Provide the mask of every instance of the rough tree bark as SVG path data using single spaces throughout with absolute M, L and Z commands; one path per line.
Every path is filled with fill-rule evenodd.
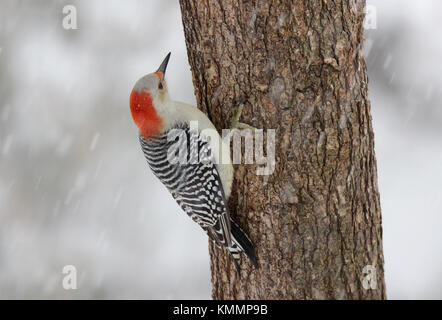
M 228 128 L 232 109 L 242 99 L 247 99 L 241 120 L 257 128 L 276 129 L 276 169 L 271 176 L 257 176 L 253 165 L 235 165 L 235 181 L 230 203 L 231 214 L 250 236 L 256 248 L 260 269 L 256 270 L 243 258 L 241 264 L 241 278 L 237 275 L 226 251 L 210 244 L 213 299 L 385 299 L 385 290 L 382 245 L 381 212 L 377 181 L 377 172 L 368 93 L 366 64 L 362 53 L 365 0 L 268 0 L 250 1 L 228 0 L 180 0 L 187 48 L 198 105 L 211 119 L 219 129 Z M 376 289 L 364 289 L 363 279 L 367 276 L 364 269 L 368 264 L 376 268 Z

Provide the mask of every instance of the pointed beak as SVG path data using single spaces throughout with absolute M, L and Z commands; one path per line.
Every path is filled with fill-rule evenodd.
M 162 76 L 165 77 L 165 74 L 166 70 L 169 60 L 171 53 L 170 51 L 165 58 L 156 72 L 160 72 L 164 75 Z

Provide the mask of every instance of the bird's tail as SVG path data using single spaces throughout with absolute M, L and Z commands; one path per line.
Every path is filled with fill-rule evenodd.
M 250 240 L 247 236 L 237 224 L 232 220 L 231 221 L 232 246 L 228 248 L 233 260 L 235 266 L 238 272 L 240 271 L 238 262 L 240 258 L 240 253 L 243 252 L 246 254 L 255 268 L 258 268 L 257 260 L 253 246 Z

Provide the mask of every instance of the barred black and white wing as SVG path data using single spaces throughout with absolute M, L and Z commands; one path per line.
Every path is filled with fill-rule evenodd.
M 222 183 L 214 161 L 210 146 L 207 140 L 197 132 L 192 132 L 186 124 L 182 124 L 153 139 L 146 139 L 140 135 L 140 141 L 143 152 L 152 171 L 167 188 L 184 211 L 205 230 L 209 237 L 219 245 L 231 247 L 232 243 L 230 219 Z

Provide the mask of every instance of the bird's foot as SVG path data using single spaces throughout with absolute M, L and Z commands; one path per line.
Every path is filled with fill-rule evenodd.
M 231 124 L 231 130 L 235 129 L 242 130 L 247 129 L 256 130 L 256 128 L 247 124 L 243 123 L 239 121 L 240 118 L 244 107 L 244 103 L 240 103 L 240 105 L 234 110 L 232 119 Z

